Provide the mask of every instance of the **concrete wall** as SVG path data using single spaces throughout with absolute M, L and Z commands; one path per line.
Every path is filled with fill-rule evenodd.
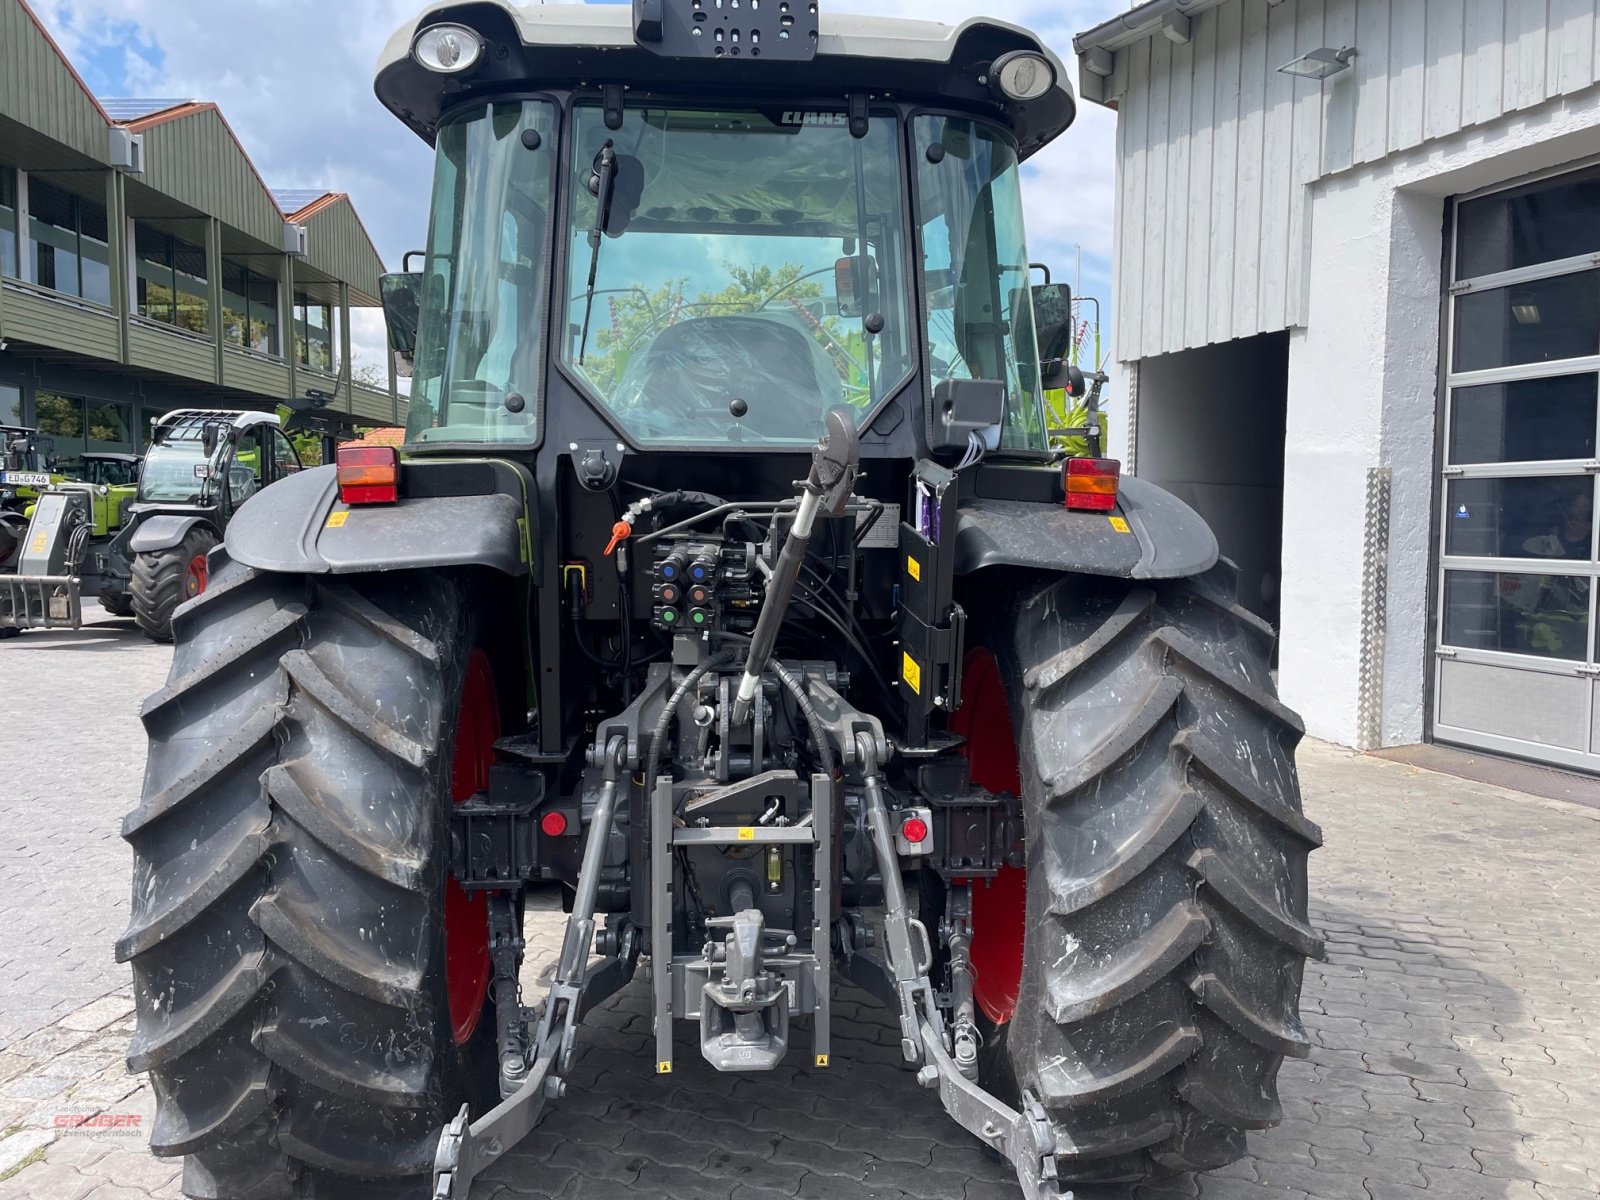
M 1143 360 L 1140 365 L 1140 405 L 1136 473 L 1171 490 L 1205 517 L 1217 534 L 1222 553 L 1239 564 L 1241 600 L 1251 609 L 1277 624 L 1288 351 L 1288 335 L 1281 332 Z
M 1434 449 L 1445 199 L 1600 156 L 1600 93 L 1592 88 L 1324 179 L 1309 191 L 1311 239 L 1305 328 L 1290 333 L 1285 471 L 1281 689 L 1314 735 L 1353 745 L 1358 735 L 1366 471 L 1380 465 L 1392 470 L 1386 635 L 1381 650 L 1382 744 L 1416 743 L 1424 734 L 1425 681 L 1432 673 L 1428 615 L 1435 473 Z

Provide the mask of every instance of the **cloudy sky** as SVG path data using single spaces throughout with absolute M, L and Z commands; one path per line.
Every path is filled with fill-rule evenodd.
M 378 105 L 371 88 L 376 57 L 390 33 L 422 8 L 420 0 L 30 0 L 32 6 L 97 95 L 204 99 L 218 102 L 265 179 L 275 187 L 326 188 L 350 193 L 384 260 L 396 270 L 403 253 L 424 241 L 431 151 Z M 1067 280 L 1072 276 L 1075 244 L 1082 247 L 1082 292 L 1107 299 L 1112 225 L 1113 116 L 1087 103 L 1072 130 L 1029 162 L 1029 257 L 1053 264 Z M 1077 73 L 1070 51 L 1071 36 L 1129 7 L 1125 0 L 989 0 L 986 13 L 1034 28 Z M 957 21 L 974 10 L 954 0 L 840 0 L 836 9 Z M 382 322 L 369 313 L 353 325 L 356 362 L 382 363 Z

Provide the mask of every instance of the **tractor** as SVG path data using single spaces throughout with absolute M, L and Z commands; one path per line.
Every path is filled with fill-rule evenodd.
M 235 509 L 262 487 L 300 471 L 300 461 L 273 414 L 177 408 L 153 422 L 150 448 L 137 466 L 136 486 L 126 479 L 135 462 L 130 456 L 85 455 L 85 481 L 63 480 L 44 485 L 27 511 L 28 521 L 13 575 L 0 576 L 0 638 L 31 627 L 78 628 L 82 622 L 82 596 L 96 595 L 108 613 L 131 617 L 151 640 L 171 639 L 171 614 L 180 603 L 206 590 L 208 551 L 219 543 Z
M 95 535 L 102 536 L 120 527 L 134 498 L 141 458 L 132 454 L 116 452 L 88 452 L 81 454 L 69 472 L 59 462 L 48 462 L 53 438 L 38 436 L 34 430 L 0 426 L 0 441 L 5 442 L 4 467 L 0 471 L 0 572 L 16 570 L 17 555 L 42 490 L 71 481 L 95 485 L 90 493 Z
M 54 439 L 39 434 L 34 428 L 0 425 L 0 572 L 14 569 L 17 550 L 27 526 L 26 510 L 37 498 L 39 489 L 63 479 L 47 465 Z
M 378 98 L 437 154 L 422 270 L 382 281 L 392 343 L 414 368 L 404 446 L 350 446 L 244 505 L 210 558 L 210 588 L 175 611 L 172 675 L 142 709 L 150 746 L 142 798 L 123 826 L 136 858 L 131 916 L 116 953 L 132 965 L 138 1014 L 128 1062 L 154 1079 L 154 1153 L 184 1156 L 183 1191 L 204 1198 L 417 1197 L 457 1200 L 570 1093 L 587 1014 L 626 986 L 652 1008 L 652 1051 L 637 1070 L 666 1075 L 695 1055 L 720 1072 L 782 1071 L 785 1088 L 844 1066 L 833 1039 L 835 990 L 849 983 L 889 1009 L 909 1088 L 930 1088 L 958 1127 L 1009 1161 L 1027 1198 L 1226 1165 L 1279 1116 L 1280 1061 L 1309 1049 L 1297 1010 L 1304 960 L 1321 946 L 1307 919 L 1307 858 L 1321 834 L 1302 813 L 1294 756 L 1302 725 L 1274 694 L 1271 627 L 1241 606 L 1212 531 L 1191 509 L 1101 454 L 1098 419 L 1085 422 L 1086 455 L 1052 450 L 1043 393 L 1065 386 L 1071 331 L 1064 285 L 1035 280 L 1024 241 L 1021 164 L 1069 128 L 1075 104 L 1060 60 L 1029 31 L 983 16 L 958 25 L 821 14 L 810 0 L 636 0 L 631 8 L 479 2 L 431 7 L 388 42 L 376 78 Z M 524 907 L 533 889 L 555 885 L 568 915 L 552 980 L 523 992 Z

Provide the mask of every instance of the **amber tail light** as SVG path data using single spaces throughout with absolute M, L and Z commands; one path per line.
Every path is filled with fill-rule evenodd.
M 1071 510 L 1108 511 L 1115 508 L 1120 474 L 1119 460 L 1076 457 L 1067 459 L 1064 467 L 1065 506 Z
M 337 476 L 340 498 L 347 505 L 390 503 L 398 500 L 399 453 L 394 447 L 343 447 L 336 452 Z

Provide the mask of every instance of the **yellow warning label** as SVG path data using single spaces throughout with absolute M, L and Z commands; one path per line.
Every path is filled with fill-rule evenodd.
M 668 1060 L 658 1062 L 658 1074 L 668 1074 L 672 1072 L 672 1062 Z
M 45 552 L 47 541 L 47 535 L 43 530 L 35 535 L 30 547 L 30 553 L 35 554 L 40 554 Z
M 1112 528 L 1119 533 L 1127 534 L 1131 532 L 1128 524 L 1125 519 L 1120 516 L 1109 516 L 1108 520 Z
M 921 566 L 919 561 L 914 557 L 908 555 L 906 561 L 906 566 L 907 572 L 913 580 L 920 582 L 921 576 Z
M 815 1065 L 820 1068 L 826 1068 L 829 1064 L 829 1055 L 825 1054 L 817 1054 L 815 1057 Z
M 755 831 L 754 827 L 739 827 L 737 834 L 738 840 L 743 841 L 753 841 L 755 838 Z
M 325 528 L 336 528 L 344 526 L 347 520 L 349 515 L 348 511 L 339 511 L 330 513 L 325 524 Z
M 916 695 L 921 695 L 921 668 L 915 659 L 907 652 L 902 652 L 902 678 Z

